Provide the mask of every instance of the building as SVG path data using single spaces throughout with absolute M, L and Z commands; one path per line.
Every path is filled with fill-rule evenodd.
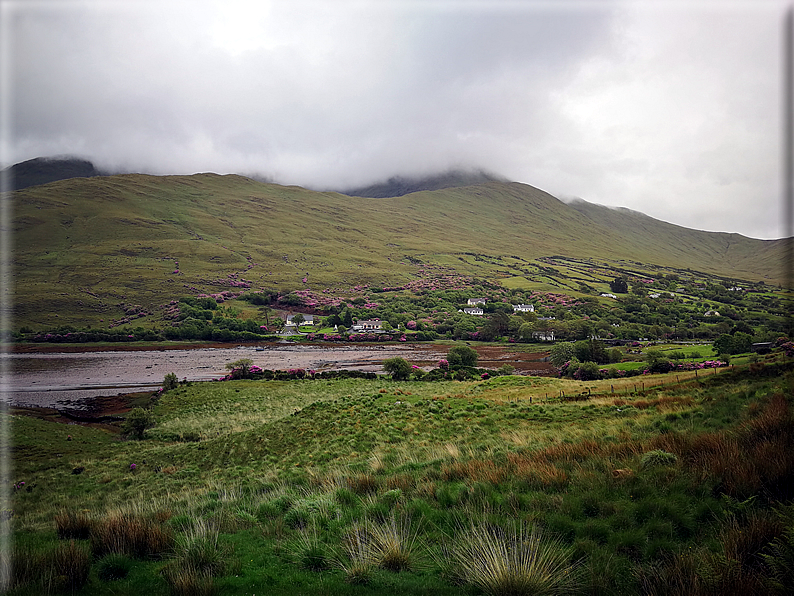
M 314 319 L 313 315 L 307 314 L 301 314 L 303 321 L 300 325 L 314 325 Z M 285 326 L 295 326 L 293 319 L 296 315 L 288 315 L 286 321 Z
M 479 308 L 464 308 L 463 311 L 466 314 L 478 316 L 482 316 L 484 313 L 483 309 Z
M 363 331 L 378 332 L 382 331 L 383 322 L 378 319 L 374 319 L 370 320 L 364 320 L 358 321 L 351 326 L 351 331 Z
M 517 305 L 513 305 L 513 308 L 514 312 L 534 312 L 534 305 L 528 304 L 519 304 Z
M 544 341 L 555 341 L 555 336 L 553 331 L 533 331 L 532 334 L 532 338 L 537 340 Z
M 486 299 L 482 298 L 471 298 L 467 300 L 467 305 L 472 306 L 474 306 L 486 303 Z

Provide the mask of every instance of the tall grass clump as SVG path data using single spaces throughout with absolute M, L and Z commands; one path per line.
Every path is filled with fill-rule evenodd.
M 582 568 L 578 562 L 571 563 L 572 549 L 564 547 L 558 540 L 544 538 L 536 525 L 528 529 L 523 523 L 507 530 L 480 522 L 472 524 L 444 546 L 443 554 L 453 576 L 465 583 L 473 585 L 493 596 L 536 596 L 569 594 L 578 591 L 582 584 Z
M 116 553 L 112 553 L 105 556 L 97 562 L 97 574 L 100 579 L 104 581 L 112 581 L 126 578 L 132 567 L 132 560 L 126 555 Z
M 411 520 L 405 516 L 399 520 L 393 513 L 389 520 L 382 524 L 372 524 L 368 526 L 370 541 L 370 552 L 374 563 L 383 569 L 394 572 L 398 572 L 411 569 L 415 565 L 417 552 L 417 531 L 411 527 Z
M 361 585 L 368 584 L 371 580 L 375 566 L 371 549 L 371 541 L 369 533 L 364 525 L 356 524 L 343 537 L 343 553 L 335 557 L 334 563 L 344 574 L 346 582 L 355 585 Z
M 91 555 L 87 545 L 71 540 L 67 543 L 58 545 L 52 555 L 52 566 L 55 583 L 58 589 L 66 589 L 73 591 L 81 588 L 88 582 L 91 566 Z
M 298 538 L 290 545 L 291 552 L 301 568 L 310 571 L 323 571 L 329 567 L 329 558 L 328 549 L 319 538 L 316 527 L 313 524 L 311 530 L 308 529 L 300 533 Z
M 92 550 L 95 556 L 100 557 L 110 553 L 123 554 L 139 558 L 159 558 L 171 550 L 174 544 L 174 536 L 172 528 L 140 513 L 115 511 L 95 520 L 92 526 L 90 537 Z
M 204 521 L 198 520 L 193 526 L 177 537 L 172 558 L 162 570 L 162 575 L 168 584 L 172 594 L 176 596 L 207 596 L 217 593 L 214 578 L 223 575 L 228 565 L 229 552 L 219 544 L 218 531 L 209 527 Z
M 70 510 L 62 510 L 55 515 L 55 519 L 57 535 L 61 539 L 88 539 L 91 533 L 92 525 L 92 521 L 90 517 L 86 512 Z

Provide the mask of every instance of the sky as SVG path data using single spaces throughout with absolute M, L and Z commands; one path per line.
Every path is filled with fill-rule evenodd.
M 0 0 L 0 163 L 3 167 L 39 156 L 73 155 L 89 159 L 102 169 L 160 174 L 241 173 L 320 190 L 352 188 L 399 176 L 418 177 L 456 168 L 479 168 L 542 189 L 562 199 L 579 198 L 604 205 L 626 207 L 672 223 L 703 230 L 733 232 L 756 238 L 783 237 L 783 21 L 791 1 L 701 2 L 590 1 L 586 2 L 391 0 L 156 1 Z

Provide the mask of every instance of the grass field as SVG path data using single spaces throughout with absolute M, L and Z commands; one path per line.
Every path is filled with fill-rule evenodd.
M 388 380 L 233 381 L 184 385 L 165 393 L 150 409 L 156 423 L 139 441 L 105 430 L 12 414 L 13 492 L 10 520 L 17 559 L 14 595 L 68 591 L 79 594 L 610 594 L 782 594 L 791 589 L 794 455 L 793 375 L 790 362 L 768 358 L 766 362 L 703 374 L 655 375 L 623 380 L 583 382 L 549 378 L 506 376 L 475 382 L 399 382 Z

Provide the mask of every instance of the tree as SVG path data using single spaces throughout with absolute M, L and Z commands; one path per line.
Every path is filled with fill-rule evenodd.
M 733 337 L 728 334 L 722 334 L 713 341 L 713 347 L 714 351 L 718 354 L 731 354 L 733 347 Z
M 732 354 L 739 354 L 749 352 L 752 346 L 752 337 L 750 334 L 739 331 L 733 335 L 732 348 Z
M 226 363 L 226 369 L 231 371 L 234 378 L 247 378 L 249 373 L 249 368 L 253 365 L 253 361 L 248 358 L 243 358 L 231 363 Z
M 670 371 L 671 367 L 669 361 L 660 350 L 652 349 L 645 352 L 644 357 L 647 363 L 649 371 L 653 373 L 665 373 Z
M 143 439 L 146 430 L 153 427 L 155 424 L 154 417 L 150 411 L 139 407 L 131 410 L 127 416 L 122 426 L 124 433 L 129 437 L 137 439 Z
M 292 317 L 292 321 L 298 328 L 305 320 L 304 316 L 302 314 L 298 313 Z
M 528 322 L 521 325 L 518 331 L 519 338 L 523 340 L 528 340 L 532 339 L 532 335 L 535 330 L 535 323 L 531 322 Z
M 448 353 L 446 358 L 451 366 L 460 366 L 475 367 L 477 364 L 479 356 L 475 350 L 467 346 L 454 346 Z
M 272 308 L 268 306 L 261 306 L 258 310 L 261 315 L 264 316 L 266 326 L 270 326 L 269 318 L 270 314 L 274 312 Z
M 386 359 L 383 363 L 384 370 L 391 375 L 394 380 L 407 380 L 412 371 L 411 365 L 404 359 L 400 357 Z
M 567 362 L 573 360 L 575 357 L 575 345 L 571 342 L 560 342 L 553 345 L 550 351 L 550 362 L 556 367 L 560 367 Z
M 463 320 L 454 325 L 453 334 L 456 339 L 468 339 L 470 334 L 474 333 L 477 330 L 475 325 L 472 321 L 468 320 Z
M 609 283 L 612 292 L 619 293 L 628 293 L 628 283 L 624 277 L 617 277 Z

